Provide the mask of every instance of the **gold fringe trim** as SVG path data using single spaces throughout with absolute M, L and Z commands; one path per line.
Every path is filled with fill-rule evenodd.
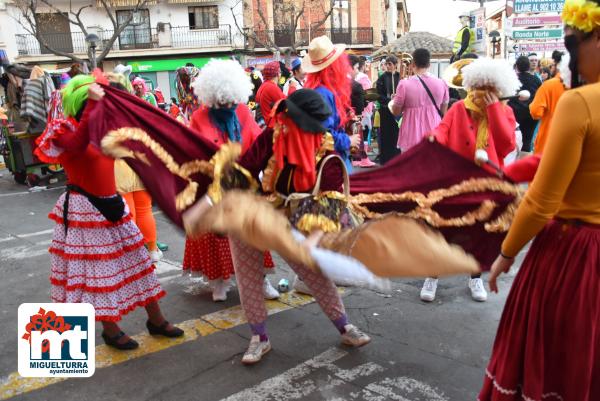
M 473 178 L 461 182 L 450 187 L 431 191 L 427 195 L 417 192 L 407 192 L 399 194 L 385 193 L 361 194 L 351 197 L 349 205 L 352 210 L 367 218 L 372 219 L 381 217 L 383 214 L 370 211 L 366 205 L 377 203 L 400 202 L 415 202 L 418 206 L 409 212 L 396 214 L 424 220 L 434 227 L 461 227 L 473 225 L 480 221 L 489 219 L 498 205 L 490 200 L 484 201 L 477 210 L 469 212 L 462 216 L 447 219 L 442 217 L 432 208 L 438 203 L 444 199 L 468 193 L 486 192 L 491 191 L 514 196 L 514 200 L 498 218 L 491 222 L 486 223 L 484 227 L 487 232 L 507 232 L 521 198 L 521 191 L 516 185 L 494 178 Z
M 180 166 L 173 158 L 159 143 L 154 140 L 142 129 L 129 127 L 125 127 L 119 129 L 110 131 L 101 141 L 102 150 L 107 154 L 117 159 L 128 158 L 138 159 L 150 167 L 151 164 L 146 155 L 140 152 L 134 152 L 123 145 L 124 142 L 130 140 L 139 142 L 146 146 L 164 165 L 170 172 L 184 180 L 188 183 L 184 190 L 177 194 L 175 201 L 177 210 L 181 211 L 194 203 L 198 188 L 198 184 L 190 179 L 191 175 L 198 173 L 211 176 L 213 169 L 209 162 L 201 160 L 195 160 L 184 164 Z
M 330 233 L 337 232 L 341 231 L 341 224 L 330 219 L 322 215 L 308 214 L 304 214 L 300 219 L 296 225 L 296 228 L 305 233 L 310 233 L 316 230 L 320 230 L 326 233 Z
M 250 190 L 255 191 L 259 188 L 259 184 L 250 173 L 250 172 L 236 162 L 236 161 L 241 154 L 241 144 L 233 142 L 227 142 L 221 146 L 221 147 L 211 159 L 210 163 L 213 168 L 213 181 L 207 191 L 208 196 L 210 197 L 213 203 L 217 203 L 221 201 L 223 196 L 223 190 L 221 184 L 221 180 L 228 169 L 232 168 L 239 171 L 247 178 L 250 184 Z

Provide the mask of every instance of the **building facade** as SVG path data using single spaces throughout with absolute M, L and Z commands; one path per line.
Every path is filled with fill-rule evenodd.
M 344 43 L 356 53 L 369 54 L 383 45 L 408 31 L 410 27 L 410 16 L 407 11 L 406 0 L 147 0 L 143 7 L 133 15 L 133 23 L 124 29 L 112 46 L 102 65 L 106 71 L 119 63 L 133 65 L 133 73 L 141 75 L 154 87 L 160 87 L 166 97 L 174 93 L 175 70 L 190 62 L 200 67 L 214 57 L 224 58 L 235 57 L 248 65 L 260 65 L 259 59 L 268 59 L 273 50 L 294 47 L 295 52 L 306 48 L 311 39 L 321 35 L 328 35 L 334 43 Z M 63 15 L 86 7 L 81 13 L 81 20 L 88 33 L 95 33 L 100 39 L 97 45 L 97 54 L 104 50 L 113 34 L 114 27 L 100 0 L 55 0 L 52 9 L 40 2 L 36 13 L 39 33 L 50 48 L 87 60 L 89 45 L 81 28 L 58 14 L 59 9 Z M 66 68 L 73 62 L 68 58 L 57 55 L 40 44 L 34 35 L 24 29 L 26 24 L 15 0 L 0 0 L 0 50 L 4 50 L 11 62 L 38 64 L 48 69 Z M 129 17 L 139 0 L 109 0 L 115 9 L 113 16 L 119 23 Z
M 208 1 L 204 0 L 148 0 L 144 7 L 133 15 L 133 24 L 125 28 L 113 45 L 103 63 L 104 69 L 110 69 L 118 63 L 133 65 L 133 73 L 142 75 L 152 86 L 161 88 L 166 96 L 174 92 L 175 70 L 189 62 L 201 67 L 213 57 L 231 57 L 237 49 L 243 46 L 243 35 L 235 28 L 234 17 L 242 18 L 242 6 L 237 0 Z M 23 21 L 20 10 L 10 1 L 5 1 L 5 6 L 0 8 L 1 43 L 3 42 L 9 59 L 14 62 L 39 64 L 49 69 L 61 68 L 69 65 L 72 61 L 65 57 L 58 56 L 45 47 L 17 21 Z M 88 45 L 80 27 L 57 15 L 56 8 L 66 14 L 69 10 L 69 0 L 52 2 L 54 9 L 40 5 L 36 14 L 40 34 L 49 46 L 62 52 L 70 53 L 87 60 Z M 97 34 L 100 39 L 96 53 L 100 53 L 113 35 L 113 26 L 105 9 L 99 0 L 74 1 L 71 7 L 75 11 L 84 6 L 89 6 L 81 12 L 81 19 L 88 32 Z M 119 23 L 129 17 L 138 0 L 111 0 L 115 7 L 115 17 Z

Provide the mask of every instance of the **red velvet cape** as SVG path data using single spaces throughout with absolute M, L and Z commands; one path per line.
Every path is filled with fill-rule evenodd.
M 400 194 L 409 191 L 414 191 L 426 194 L 433 190 L 449 187 L 471 178 L 498 177 L 441 144 L 425 140 L 406 152 L 394 158 L 383 167 L 350 175 L 351 194 L 370 194 L 379 192 Z M 486 200 L 491 200 L 498 204 L 489 220 L 464 227 L 444 227 L 438 228 L 448 242 L 459 245 L 467 252 L 471 254 L 480 262 L 482 269 L 488 270 L 500 251 L 500 245 L 506 234 L 486 232 L 484 224 L 493 220 L 503 213 L 508 205 L 513 202 L 514 196 L 490 191 L 478 193 L 467 193 L 444 199 L 432 208 L 444 218 L 458 217 L 475 210 Z M 395 212 L 407 212 L 418 206 L 413 202 L 390 202 L 384 203 L 365 204 L 369 210 L 380 213 Z
M 99 147 L 102 139 L 109 131 L 125 127 L 135 127 L 143 130 L 166 150 L 179 165 L 192 160 L 209 160 L 217 151 L 217 146 L 206 140 L 161 110 L 138 98 L 124 91 L 102 85 L 105 92 L 105 98 L 97 104 L 90 117 L 89 131 L 90 142 Z M 187 186 L 187 182 L 169 171 L 164 164 L 146 146 L 139 142 L 130 140 L 124 144 L 127 148 L 144 154 L 150 162 L 150 166 L 137 159 L 126 158 L 125 160 L 140 177 L 153 199 L 168 217 L 178 226 L 182 228 L 181 212 L 176 210 L 175 201 L 175 196 Z M 196 196 L 197 200 L 205 193 L 212 179 L 205 175 L 199 173 L 190 177 L 199 184 Z

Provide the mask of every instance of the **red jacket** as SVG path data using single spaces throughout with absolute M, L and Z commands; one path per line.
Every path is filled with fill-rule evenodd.
M 265 81 L 260 87 L 256 95 L 256 100 L 258 103 L 265 122 L 269 128 L 273 128 L 275 122 L 270 120 L 272 108 L 277 101 L 281 99 L 285 98 L 285 96 L 280 88 L 274 82 L 270 81 Z
M 202 137 L 219 146 L 227 142 L 228 137 L 221 132 L 210 120 L 207 106 L 202 106 L 194 112 L 191 119 L 190 128 L 198 133 Z M 242 154 L 246 151 L 261 132 L 261 129 L 255 121 L 248 107 L 244 104 L 238 104 L 236 110 L 236 114 L 239 120 L 242 130 L 241 134 L 242 138 Z
M 469 160 L 474 160 L 475 154 L 478 123 L 469 115 L 463 100 L 453 105 L 449 110 L 438 127 L 431 132 L 438 141 Z M 505 157 L 516 148 L 516 138 L 515 134 L 516 122 L 512 109 L 499 102 L 487 107 L 488 125 L 488 145 L 486 149 L 490 161 L 501 167 Z

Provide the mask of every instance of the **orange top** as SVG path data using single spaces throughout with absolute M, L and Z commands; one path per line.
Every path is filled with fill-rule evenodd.
M 552 119 L 554 113 L 559 99 L 566 90 L 558 73 L 555 77 L 543 83 L 537 92 L 530 106 L 530 112 L 533 119 L 541 121 L 537 136 L 534 145 L 534 154 L 542 154 L 546 142 Z
M 517 211 L 511 227 L 502 247 L 502 252 L 508 256 L 515 256 L 533 237 L 539 233 L 547 222 L 555 216 L 566 219 L 574 219 L 593 224 L 600 224 L 600 114 L 597 109 L 600 102 L 600 82 L 565 92 L 558 103 L 557 107 L 540 166 L 530 187 Z

